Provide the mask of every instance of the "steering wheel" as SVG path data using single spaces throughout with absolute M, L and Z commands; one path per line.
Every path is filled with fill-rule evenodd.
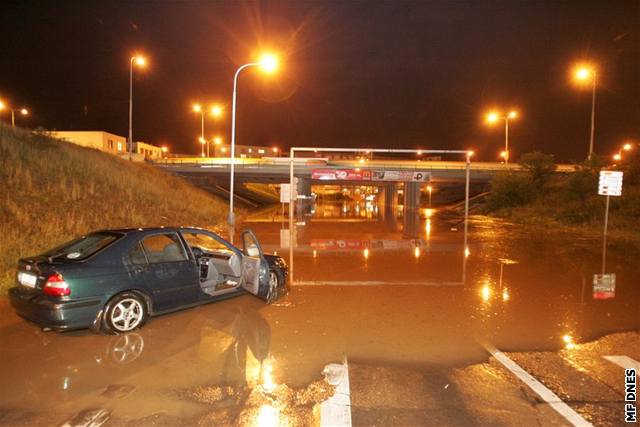
M 199 258 L 203 256 L 204 255 L 204 251 L 201 248 L 197 247 L 193 247 L 191 248 L 193 255 L 197 258 Z

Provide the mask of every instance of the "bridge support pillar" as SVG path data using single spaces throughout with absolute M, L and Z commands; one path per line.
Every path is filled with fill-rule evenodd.
M 395 183 L 391 183 L 380 187 L 379 192 L 379 199 L 382 205 L 386 209 L 395 210 L 397 206 L 398 192 L 398 185 Z
M 421 199 L 420 182 L 404 182 L 404 209 L 418 210 L 420 207 Z
M 417 237 L 420 233 L 420 219 L 419 212 L 421 199 L 420 184 L 419 182 L 404 182 L 404 198 L 403 221 L 403 234 L 408 237 Z

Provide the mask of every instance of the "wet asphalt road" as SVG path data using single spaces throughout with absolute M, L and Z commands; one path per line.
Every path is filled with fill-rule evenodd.
M 0 307 L 0 425 L 81 425 L 91 419 L 94 425 L 312 425 L 327 422 L 320 417 L 320 404 L 336 392 L 322 377 L 326 365 L 347 362 L 351 421 L 355 425 L 570 425 L 566 418 L 528 386 L 487 351 L 494 346 L 531 375 L 586 422 L 601 425 L 624 425 L 624 369 L 602 356 L 623 356 L 640 361 L 640 271 L 635 265 L 637 248 L 609 248 L 606 271 L 616 273 L 616 290 L 593 289 L 592 275 L 601 272 L 600 241 L 555 233 L 525 234 L 515 227 L 482 217 L 474 218 L 467 237 L 468 251 L 465 257 L 463 227 L 456 219 L 446 220 L 422 211 L 420 220 L 403 224 L 402 216 L 381 212 L 364 203 L 317 205 L 312 219 L 298 228 L 294 254 L 294 282 L 288 293 L 270 307 L 248 295 L 152 319 L 144 328 L 124 336 L 95 336 L 88 332 L 46 333 L 16 317 L 2 300 Z M 289 257 L 278 208 L 249 217 L 245 225 L 255 230 L 267 250 Z

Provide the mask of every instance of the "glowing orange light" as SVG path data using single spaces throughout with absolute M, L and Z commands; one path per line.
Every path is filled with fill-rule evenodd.
M 492 111 L 486 114 L 486 119 L 487 123 L 492 124 L 498 121 L 500 117 L 499 113 L 495 111 Z
M 202 112 L 202 106 L 199 104 L 193 104 L 192 109 L 194 112 L 198 112 L 198 113 Z
M 582 63 L 584 64 L 577 64 L 573 69 L 572 73 L 573 81 L 577 84 L 583 85 L 589 83 L 595 82 L 596 70 L 593 64 Z
M 278 58 L 274 54 L 266 53 L 262 55 L 259 61 L 260 66 L 263 71 L 267 73 L 272 73 L 276 71 L 278 67 Z
M 616 161 L 620 161 L 622 157 L 621 154 L 617 153 L 619 154 L 615 154 L 613 157 L 614 160 Z
M 214 144 L 217 145 L 221 145 L 222 141 L 222 138 L 218 136 L 214 137 Z
M 146 58 L 140 55 L 136 55 L 132 57 L 132 63 L 140 67 L 145 67 L 146 65 Z
M 29 113 L 29 112 L 26 108 L 22 108 L 20 111 L 21 114 L 24 115 L 28 115 Z
M 211 107 L 210 112 L 214 117 L 220 117 L 222 114 L 222 107 L 219 105 L 215 105 Z

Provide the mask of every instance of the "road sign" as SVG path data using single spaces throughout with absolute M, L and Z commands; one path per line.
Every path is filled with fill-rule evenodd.
M 388 170 L 384 171 L 373 171 L 372 176 L 372 180 L 379 181 L 393 181 L 416 182 L 425 182 L 430 181 L 431 172 L 419 171 L 407 171 Z
M 280 185 L 280 202 L 283 203 L 289 203 L 289 202 L 291 198 L 291 185 L 288 183 L 283 183 L 281 184 Z M 294 192 L 293 197 L 294 201 L 297 196 L 297 192 L 294 183 Z
M 593 279 L 593 299 L 608 299 L 615 298 L 616 276 L 613 272 L 609 274 L 594 274 Z
M 598 194 L 608 196 L 621 196 L 623 176 L 623 172 L 619 171 L 611 171 L 603 170 L 600 171 L 599 180 Z
M 367 180 L 365 181 L 371 180 L 371 173 L 369 170 L 351 169 L 314 169 L 312 171 L 311 178 L 317 180 L 351 180 L 358 181 Z

